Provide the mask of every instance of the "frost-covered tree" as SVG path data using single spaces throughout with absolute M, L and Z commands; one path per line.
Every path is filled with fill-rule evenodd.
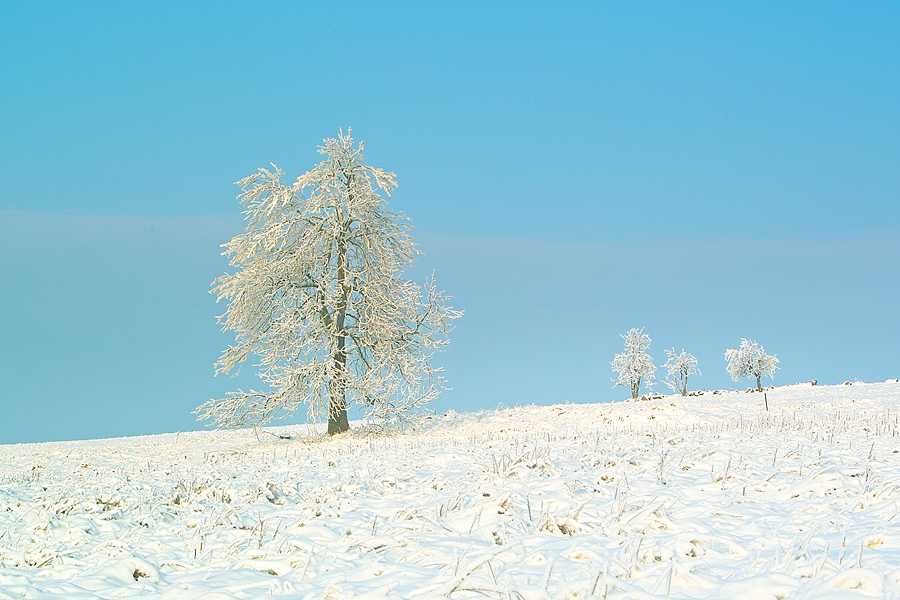
M 217 373 L 237 372 L 251 354 L 259 358 L 260 375 L 271 391 L 240 391 L 198 407 L 200 419 L 212 419 L 219 427 L 263 424 L 278 416 L 291 415 L 304 403 L 314 420 L 326 415 L 328 435 L 349 430 L 347 407 L 353 403 L 364 408 L 370 416 L 380 420 L 402 417 L 408 410 L 433 400 L 444 387 L 441 373 L 428 363 L 434 352 L 447 344 L 452 321 L 463 313 L 447 307 L 448 296 L 436 289 L 432 275 L 423 288 L 401 277 L 420 253 L 410 235 L 406 216 L 388 210 L 379 190 L 388 197 L 396 186 L 394 174 L 365 164 L 362 142 L 355 146 L 349 130 L 318 148 L 325 160 L 290 184 L 282 183 L 283 172 L 273 165 L 241 180 L 240 203 L 245 207 L 246 231 L 223 246 L 234 270 L 215 279 L 211 292 L 230 303 L 218 322 L 236 334 L 236 343 L 225 350 L 215 365 Z
M 773 378 L 779 361 L 775 355 L 767 355 L 761 345 L 754 341 L 742 339 L 739 349 L 728 349 L 725 353 L 725 358 L 727 362 L 727 371 L 734 381 L 738 381 L 744 378 L 756 378 L 757 391 L 762 391 L 761 376 L 765 375 Z
M 687 395 L 687 386 L 688 376 L 694 374 L 700 375 L 697 359 L 692 355 L 682 350 L 681 354 L 676 354 L 673 347 L 671 350 L 666 349 L 667 361 L 664 366 L 668 372 L 666 383 L 670 388 L 681 393 L 682 397 Z
M 624 353 L 616 354 L 611 364 L 613 371 L 618 374 L 618 379 L 613 380 L 616 386 L 620 385 L 629 387 L 633 398 L 638 398 L 642 382 L 647 382 L 648 387 L 656 369 L 648 352 L 651 341 L 650 337 L 643 333 L 643 329 L 633 328 L 621 336 L 625 342 Z

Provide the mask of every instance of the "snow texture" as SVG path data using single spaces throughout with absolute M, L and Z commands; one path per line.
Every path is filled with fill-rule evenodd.
M 900 382 L 876 384 L 780 387 L 761 393 L 716 392 L 615 403 L 520 407 L 425 418 L 418 431 L 385 437 L 365 428 L 330 438 L 301 427 L 187 433 L 91 441 L 0 446 L 0 599 L 98 598 L 241 599 L 268 597 L 299 599 L 454 598 L 546 599 L 551 598 L 726 598 L 733 600 L 900 598 Z

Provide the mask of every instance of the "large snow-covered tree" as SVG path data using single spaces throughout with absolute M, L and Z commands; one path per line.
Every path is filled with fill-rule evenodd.
M 681 393 L 682 397 L 687 395 L 687 385 L 688 377 L 693 374 L 700 374 L 697 359 L 691 354 L 683 351 L 677 355 L 673 348 L 670 350 L 666 349 L 667 361 L 664 365 L 668 372 L 666 383 L 670 388 Z
M 625 342 L 624 353 L 616 354 L 611 364 L 613 371 L 618 374 L 618 379 L 614 379 L 615 385 L 622 385 L 630 388 L 633 398 L 638 398 L 642 382 L 647 382 L 648 386 L 655 372 L 655 366 L 648 352 L 652 338 L 643 333 L 643 329 L 632 328 L 625 334 L 620 336 Z
M 365 164 L 362 142 L 355 146 L 349 130 L 318 148 L 325 160 L 290 184 L 282 183 L 284 173 L 274 165 L 241 180 L 240 203 L 245 207 L 246 231 L 223 246 L 234 270 L 215 279 L 211 292 L 230 303 L 218 322 L 236 334 L 236 343 L 224 351 L 215 365 L 217 373 L 237 372 L 251 354 L 259 359 L 260 375 L 270 390 L 231 393 L 225 399 L 211 400 L 197 409 L 201 419 L 211 419 L 219 426 L 260 425 L 276 417 L 293 414 L 303 404 L 315 420 L 327 415 L 328 435 L 348 430 L 347 408 L 355 403 L 376 419 L 394 419 L 435 398 L 444 387 L 440 370 L 429 363 L 433 353 L 446 345 L 453 320 L 463 314 L 447 306 L 448 296 L 437 290 L 432 275 L 423 288 L 402 277 L 420 252 L 411 237 L 406 216 L 389 211 L 379 191 L 388 197 L 396 186 L 394 174 Z
M 762 392 L 761 376 L 765 375 L 774 378 L 774 372 L 779 361 L 775 355 L 767 355 L 761 345 L 754 341 L 742 339 L 739 349 L 728 349 L 725 353 L 725 358 L 727 362 L 727 371 L 734 381 L 738 381 L 744 378 L 755 378 L 757 386 L 757 391 Z

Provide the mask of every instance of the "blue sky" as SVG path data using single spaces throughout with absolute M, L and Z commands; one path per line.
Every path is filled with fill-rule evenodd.
M 506 404 L 620 400 L 628 390 L 611 386 L 610 363 L 627 328 L 645 327 L 658 365 L 672 346 L 696 354 L 703 372 L 692 388 L 741 387 L 725 375 L 723 353 L 749 336 L 782 359 L 774 382 L 872 380 L 900 377 L 900 224 L 900 5 L 893 3 L 695 3 L 687 6 L 668 3 L 423 3 L 5 3 L 0 4 L 0 268 L 4 285 L 0 301 L 0 443 L 130 435 L 199 428 L 190 411 L 211 397 L 256 383 L 250 368 L 237 380 L 213 376 L 212 364 L 231 338 L 218 329 L 209 283 L 227 267 L 218 246 L 243 229 L 234 181 L 273 161 L 294 178 L 318 163 L 317 144 L 348 126 L 365 142 L 370 163 L 397 173 L 399 186 L 390 206 L 410 216 L 425 256 L 411 275 L 422 281 L 431 270 L 466 312 L 441 360 L 452 388 L 433 408 L 467 410 Z

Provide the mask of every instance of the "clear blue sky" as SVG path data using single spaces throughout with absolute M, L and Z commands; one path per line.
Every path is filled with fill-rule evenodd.
M 874 3 L 541 3 L 80 3 L 8 1 L 0 6 L 0 443 L 130 435 L 200 428 L 190 411 L 205 400 L 257 382 L 250 368 L 239 379 L 214 378 L 212 364 L 232 338 L 218 329 L 209 283 L 227 267 L 218 246 L 243 229 L 234 181 L 273 161 L 294 178 L 318 163 L 317 144 L 348 126 L 365 142 L 371 164 L 396 172 L 400 186 L 390 205 L 411 218 L 425 256 L 411 275 L 422 281 L 431 270 L 466 312 L 441 360 L 452 388 L 433 408 L 466 410 L 516 404 L 620 400 L 628 390 L 612 387 L 610 363 L 627 328 L 645 327 L 658 365 L 672 346 L 695 353 L 703 373 L 690 383 L 697 388 L 740 388 L 725 375 L 723 352 L 749 336 L 782 360 L 774 382 L 881 380 L 900 374 L 900 3 Z

